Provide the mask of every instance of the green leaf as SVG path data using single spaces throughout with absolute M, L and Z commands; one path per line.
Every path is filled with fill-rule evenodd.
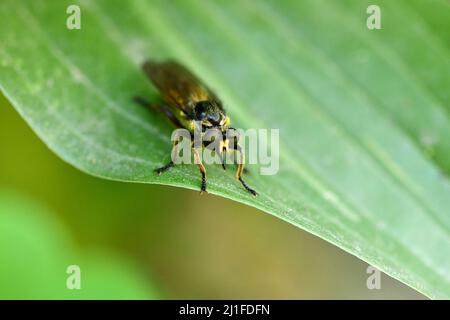
M 368 1 L 185 1 L 81 1 L 81 30 L 68 30 L 66 8 L 75 1 L 27 1 L 3 0 L 0 5 L 1 34 L 0 39 L 0 86 L 15 108 L 49 147 L 64 160 L 92 175 L 115 180 L 173 185 L 199 190 L 200 178 L 196 166 L 180 166 L 157 178 L 151 171 L 169 159 L 171 126 L 162 117 L 134 105 L 130 99 L 136 94 L 155 100 L 157 94 L 139 68 L 143 60 L 173 58 L 190 68 L 212 87 L 224 102 L 236 128 L 280 128 L 280 171 L 275 176 L 260 176 L 256 167 L 246 179 L 261 195 L 255 199 L 249 196 L 233 178 L 232 173 L 215 166 L 208 167 L 209 192 L 257 207 L 310 232 L 353 254 L 430 297 L 450 299 L 450 103 L 449 3 L 444 0 L 426 1 L 378 1 L 382 14 L 382 30 L 368 30 L 366 23 Z

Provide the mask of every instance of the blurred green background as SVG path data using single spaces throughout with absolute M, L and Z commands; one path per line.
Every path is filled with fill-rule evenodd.
M 383 274 L 380 290 L 367 290 L 367 264 L 320 239 L 256 209 L 211 195 L 200 196 L 198 192 L 163 186 L 131 184 L 101 180 L 82 173 L 62 161 L 47 149 L 4 98 L 0 95 L 0 251 L 0 298 L 67 298 L 210 299 L 217 298 L 316 299 L 320 298 L 343 299 L 424 299 L 422 295 Z M 71 263 L 81 267 L 81 290 L 67 290 L 66 285 L 66 269 Z

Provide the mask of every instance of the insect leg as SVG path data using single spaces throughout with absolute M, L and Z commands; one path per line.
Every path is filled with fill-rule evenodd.
M 174 125 L 178 127 L 182 127 L 178 120 L 177 119 L 173 114 L 168 107 L 162 104 L 156 103 L 152 103 L 147 100 L 144 98 L 139 96 L 135 96 L 133 99 L 136 103 L 155 112 L 160 112 L 164 114 Z
M 170 162 L 163 166 L 154 170 L 158 175 L 159 175 L 164 172 L 173 167 L 175 163 L 174 163 L 172 159 Z M 175 149 L 174 152 L 174 157 L 177 157 L 178 155 L 178 142 L 180 141 L 174 141 L 173 144 L 173 148 L 171 149 Z
M 238 140 L 239 140 L 239 135 L 235 136 L 230 136 L 229 139 L 232 138 L 234 143 L 232 146 L 231 146 L 228 144 L 230 147 L 229 149 L 235 151 L 233 152 L 237 152 L 238 151 L 236 146 L 238 146 L 240 148 Z M 233 164 L 237 165 L 237 166 L 239 165 L 236 159 L 235 155 L 233 155 Z M 242 168 L 242 173 L 247 174 L 249 171 L 246 167 Z M 228 130 L 232 130 L 236 132 L 238 132 L 237 129 L 233 128 L 234 127 L 229 127 Z
M 224 147 L 221 149 L 222 144 L 218 145 L 213 141 L 208 144 L 203 143 L 203 146 L 207 149 L 208 149 L 215 152 L 214 153 L 218 155 L 220 162 L 221 165 L 224 170 L 226 170 L 225 163 L 225 158 L 226 148 Z
M 220 153 L 219 151 L 219 155 L 221 163 L 223 169 L 226 170 L 224 157 L 227 155 L 225 155 L 226 151 L 226 149 L 224 146 L 221 151 Z
M 206 170 L 201 160 L 197 150 L 194 148 L 192 148 L 192 149 L 194 153 L 195 162 L 196 162 L 199 168 L 200 172 L 202 176 L 202 180 L 200 193 L 206 192 L 207 182 L 206 174 Z
M 159 107 L 156 105 L 151 103 L 147 100 L 144 98 L 140 96 L 135 96 L 134 98 L 133 96 L 133 101 L 138 104 L 146 108 L 149 108 L 155 111 L 159 111 Z
M 248 168 L 244 166 L 242 169 L 242 174 L 249 174 L 250 172 Z M 238 168 L 239 166 L 239 164 L 235 158 L 235 156 L 233 156 L 233 164 L 237 166 Z M 237 149 L 231 149 L 235 152 L 237 152 Z
M 163 166 L 154 170 L 158 175 L 159 175 L 164 172 L 173 167 L 174 165 L 173 161 L 170 161 L 170 162 Z
M 242 178 L 242 174 L 244 170 L 244 167 L 245 157 L 241 147 L 239 144 L 237 144 L 235 150 L 239 152 L 240 156 L 240 160 L 238 164 L 238 167 L 236 173 L 236 179 L 239 180 L 243 187 L 250 193 L 254 196 L 257 196 L 258 194 L 257 192 L 248 186 Z

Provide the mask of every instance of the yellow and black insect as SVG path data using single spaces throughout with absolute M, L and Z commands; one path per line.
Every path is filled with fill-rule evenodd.
M 222 144 L 223 148 L 220 152 L 226 153 L 229 145 L 225 133 L 230 127 L 230 119 L 226 114 L 221 101 L 217 97 L 213 92 L 209 89 L 195 76 L 191 72 L 181 65 L 173 61 L 169 61 L 159 62 L 148 60 L 143 65 L 144 72 L 159 91 L 162 99 L 162 103 L 150 103 L 140 97 L 136 97 L 135 101 L 140 104 L 162 113 L 177 127 L 187 129 L 192 135 L 194 131 L 196 123 L 201 123 L 202 128 L 207 129 L 211 128 L 221 130 L 223 139 Z M 231 145 L 234 150 L 229 150 L 240 154 L 240 159 L 236 173 L 236 177 L 245 189 L 253 195 L 257 195 L 256 191 L 249 187 L 243 180 L 242 175 L 244 168 L 244 157 L 243 150 L 237 142 Z M 195 148 L 192 148 L 196 162 L 200 170 L 202 178 L 201 187 L 201 192 L 206 192 L 207 184 L 206 171 L 204 166 L 200 159 L 198 152 Z M 158 175 L 174 166 L 172 159 L 169 163 L 155 170 Z M 225 165 L 223 161 L 223 155 L 221 155 L 222 162 L 222 166 L 225 170 Z M 173 146 L 176 147 L 176 141 Z

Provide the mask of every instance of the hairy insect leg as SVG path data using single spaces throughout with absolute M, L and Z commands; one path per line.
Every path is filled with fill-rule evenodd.
M 155 171 L 157 175 L 159 175 L 164 172 L 168 170 L 174 166 L 174 165 L 173 161 L 171 161 L 165 165 L 154 170 Z
M 229 150 L 233 150 L 235 153 L 239 150 L 240 152 L 239 138 L 239 135 L 240 134 L 228 137 L 234 139 L 232 145 L 228 144 L 229 146 Z M 233 162 L 232 164 L 236 165 L 238 168 L 239 164 L 236 159 L 236 157 L 237 156 L 233 155 Z M 249 170 L 245 167 L 242 168 L 242 173 L 245 174 L 249 173 Z M 231 127 L 229 127 L 228 130 L 232 130 L 233 131 L 238 132 L 235 128 Z
M 242 174 L 249 174 L 250 172 L 248 168 L 244 166 L 243 166 L 242 170 Z M 239 163 L 238 162 L 235 158 L 234 156 L 233 159 L 233 164 L 236 165 L 237 169 L 239 167 Z M 233 151 L 237 152 L 237 149 L 233 149 Z
M 134 98 L 133 96 L 133 101 L 138 104 L 146 108 L 149 108 L 154 110 L 155 111 L 159 111 L 157 107 L 144 98 L 140 96 L 135 96 Z
M 240 155 L 240 159 L 236 173 L 236 179 L 239 180 L 243 187 L 250 193 L 254 196 L 257 196 L 258 194 L 255 190 L 248 186 L 242 177 L 242 174 L 244 170 L 244 165 L 245 159 L 244 154 L 240 145 L 236 145 L 235 151 L 236 150 Z
M 174 166 L 175 164 L 173 160 L 170 161 L 170 162 L 163 166 L 154 170 L 158 175 L 168 170 Z M 172 150 L 174 151 L 174 155 L 175 159 L 177 158 L 178 154 L 178 142 L 180 141 L 174 141 L 173 144 Z M 175 161 L 176 163 L 176 160 Z
M 202 162 L 201 161 L 200 157 L 196 148 L 192 148 L 192 149 L 194 153 L 195 162 L 196 162 L 199 168 L 200 172 L 202 176 L 201 188 L 200 193 L 203 194 L 204 192 L 208 192 L 206 190 L 207 185 L 206 170 Z
M 164 114 L 175 126 L 180 127 L 181 127 L 181 125 L 174 115 L 167 106 L 164 105 L 159 103 L 152 103 L 147 100 L 144 98 L 139 96 L 135 96 L 133 99 L 135 103 L 136 103 L 155 112 L 160 112 Z
M 226 148 L 221 145 L 219 147 L 216 143 L 212 142 L 207 144 L 203 143 L 203 147 L 212 151 L 219 157 L 220 163 L 223 169 L 226 170 L 225 161 L 226 152 Z M 222 148 L 222 149 L 219 148 L 223 147 Z
M 223 150 L 219 153 L 219 155 L 220 159 L 223 170 L 226 170 L 225 163 L 225 159 L 224 159 L 226 156 L 226 148 L 225 147 L 221 149 Z

